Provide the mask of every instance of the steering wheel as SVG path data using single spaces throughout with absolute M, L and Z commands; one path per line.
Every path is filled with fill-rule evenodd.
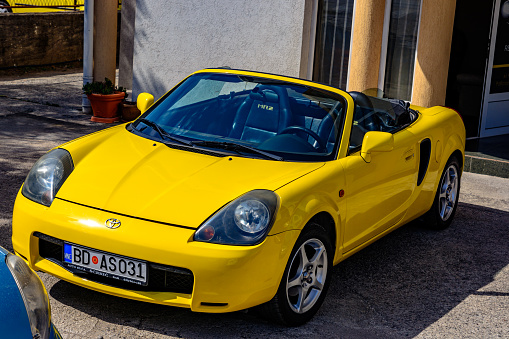
M 279 133 L 282 134 L 291 134 L 299 131 L 304 132 L 315 140 L 317 141 L 319 147 L 316 149 L 320 152 L 324 152 L 325 153 L 327 152 L 327 148 L 323 141 L 319 136 L 318 134 L 311 130 L 302 126 L 294 125 L 295 126 L 290 126 L 284 129 Z

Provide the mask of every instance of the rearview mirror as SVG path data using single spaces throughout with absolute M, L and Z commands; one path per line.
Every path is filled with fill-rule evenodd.
M 147 111 L 149 107 L 153 104 L 154 100 L 154 96 L 148 93 L 142 93 L 138 95 L 137 102 L 137 108 L 141 111 L 142 115 L 145 111 Z
M 394 138 L 391 133 L 376 131 L 370 131 L 365 134 L 363 140 L 361 150 L 361 156 L 367 163 L 371 162 L 371 152 L 386 152 L 391 151 L 394 147 Z

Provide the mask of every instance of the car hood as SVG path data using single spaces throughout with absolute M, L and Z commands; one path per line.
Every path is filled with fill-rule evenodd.
M 325 163 L 302 163 L 255 159 L 233 156 L 219 157 L 171 148 L 164 144 L 135 135 L 128 131 L 122 125 L 87 136 L 61 146 L 72 154 L 75 168 L 57 194 L 57 198 L 112 212 L 155 221 L 196 228 L 215 212 L 229 202 L 249 191 L 256 189 L 274 190 L 320 167 Z

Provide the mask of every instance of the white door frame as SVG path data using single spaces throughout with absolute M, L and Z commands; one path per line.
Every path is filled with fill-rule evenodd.
M 392 0 L 385 0 L 384 20 L 382 36 L 382 43 L 381 48 L 379 69 L 378 84 L 379 93 L 384 93 L 385 79 L 385 75 L 387 64 L 387 52 L 388 46 L 390 25 L 392 5 Z M 415 75 L 415 71 L 417 64 L 417 57 L 419 42 L 419 35 L 421 26 L 420 23 L 422 14 L 423 0 L 419 0 L 420 2 L 418 22 L 416 48 L 414 56 L 414 66 L 412 72 L 413 75 Z M 409 102 L 412 102 L 413 90 L 411 90 L 411 97 Z M 412 81 L 412 87 L 413 89 L 413 79 Z
M 493 108 L 493 104 L 497 102 L 501 104 L 507 102 L 507 113 L 509 116 L 509 92 L 490 94 L 494 58 L 497 36 L 499 17 L 500 17 L 499 13 L 500 5 L 502 0 L 495 0 L 493 10 L 489 55 L 486 74 L 485 77 L 485 84 L 480 120 L 479 137 L 489 137 L 509 133 L 509 126 L 494 127 L 490 125 L 489 115 L 497 115 L 496 110 L 488 111 L 491 103 Z

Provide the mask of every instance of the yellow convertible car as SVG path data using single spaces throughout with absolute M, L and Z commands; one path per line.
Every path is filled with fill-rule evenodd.
M 411 106 L 402 101 L 373 98 L 357 92 L 348 93 L 332 87 L 304 80 L 262 73 L 227 69 L 205 69 L 192 74 L 154 103 L 151 95 L 144 93 L 138 96 L 138 106 L 143 113 L 136 121 L 107 129 L 64 144 L 41 157 L 30 171 L 17 197 L 14 209 L 12 239 L 14 249 L 33 269 L 47 272 L 69 282 L 104 293 L 136 300 L 187 308 L 199 312 L 230 312 L 258 306 L 270 319 L 288 325 L 301 325 L 315 314 L 325 298 L 333 266 L 401 225 L 423 215 L 430 228 L 441 229 L 450 225 L 456 210 L 464 159 L 465 131 L 461 117 L 453 110 L 443 107 L 426 108 Z

